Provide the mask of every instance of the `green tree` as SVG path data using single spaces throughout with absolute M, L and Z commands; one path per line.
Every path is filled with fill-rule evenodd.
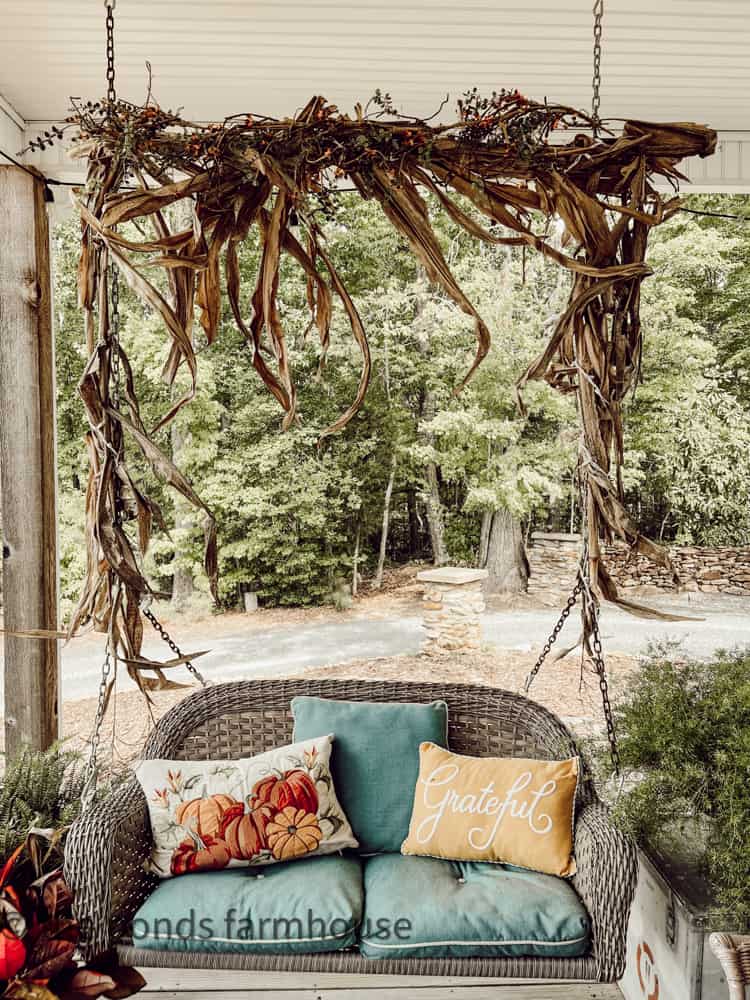
M 463 393 L 453 393 L 471 363 L 475 345 L 472 324 L 424 275 L 377 205 L 344 194 L 326 225 L 328 251 L 357 304 L 370 340 L 373 378 L 364 405 L 344 432 L 317 443 L 321 433 L 349 404 L 357 392 L 361 360 L 342 308 L 335 309 L 328 360 L 320 373 L 321 349 L 309 327 L 304 285 L 293 262 L 285 258 L 281 269 L 282 316 L 299 393 L 299 423 L 283 434 L 279 408 L 252 368 L 250 352 L 225 305 L 219 338 L 208 347 L 198 324 L 194 335 L 200 371 L 198 396 L 157 439 L 175 457 L 218 516 L 223 600 L 234 604 L 242 585 L 256 585 L 267 602 L 297 604 L 328 600 L 359 572 L 374 572 L 381 551 L 394 561 L 420 557 L 489 567 L 495 587 L 512 589 L 524 585 L 523 535 L 534 525 L 558 527 L 571 523 L 571 480 L 577 436 L 574 402 L 535 382 L 524 389 L 525 415 L 516 406 L 514 383 L 540 350 L 568 296 L 568 275 L 537 255 L 477 244 L 439 213 L 435 218 L 443 249 L 460 281 L 494 333 L 491 352 Z M 680 214 L 653 233 L 650 260 L 656 274 L 644 284 L 642 309 L 645 339 L 642 382 L 626 406 L 627 500 L 645 532 L 678 541 L 739 542 L 748 537 L 748 339 L 747 294 L 750 290 L 750 225 Z M 58 228 L 56 305 L 61 559 L 65 609 L 74 603 L 83 573 L 83 511 L 86 470 L 83 411 L 74 390 L 87 359 L 75 289 L 78 226 L 72 222 Z M 155 533 L 148 566 L 162 590 L 180 592 L 182 579 L 205 595 L 200 518 L 160 485 L 131 446 L 131 463 L 161 507 L 168 533 Z M 122 338 L 133 364 L 145 421 L 152 426 L 186 384 L 170 389 L 160 377 L 170 344 L 155 319 L 124 287 L 121 292 Z M 260 250 L 252 238 L 240 248 L 244 311 L 249 314 Z M 702 197 L 694 204 L 739 211 L 747 200 Z
M 654 233 L 649 260 L 656 273 L 644 286 L 642 314 L 644 329 L 643 383 L 629 402 L 626 413 L 628 498 L 644 528 L 659 537 L 684 543 L 729 544 L 746 540 L 749 527 L 750 469 L 748 462 L 748 403 L 741 372 L 735 322 L 722 297 L 727 284 L 741 285 L 750 260 L 750 225 L 743 237 L 724 230 L 723 221 L 679 215 Z

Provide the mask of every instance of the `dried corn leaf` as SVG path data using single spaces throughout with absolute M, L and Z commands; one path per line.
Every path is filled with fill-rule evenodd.
M 560 393 L 576 393 L 582 428 L 579 472 L 589 513 L 588 546 L 591 585 L 598 595 L 640 615 L 652 612 L 621 598 L 602 561 L 601 539 L 621 538 L 636 551 L 668 566 L 666 551 L 641 536 L 622 503 L 622 400 L 637 378 L 641 364 L 640 284 L 651 272 L 644 260 L 649 230 L 675 212 L 680 202 L 662 196 L 654 180 L 679 181 L 682 158 L 713 153 L 716 132 L 690 123 L 625 122 L 621 135 L 588 135 L 589 118 L 566 106 L 529 101 L 516 94 L 503 94 L 479 109 L 468 102 L 458 123 L 433 125 L 414 119 L 367 118 L 360 105 L 352 119 L 316 96 L 290 120 L 229 118 L 220 126 L 198 126 L 152 107 L 147 117 L 131 105 L 116 105 L 117 128 L 112 128 L 111 108 L 81 112 L 82 137 L 73 155 L 89 157 L 88 182 L 76 195 L 83 228 L 78 285 L 90 358 L 79 387 L 90 428 L 86 441 L 91 469 L 86 494 L 86 577 L 70 634 L 88 624 L 107 632 L 124 652 L 129 672 L 144 693 L 173 686 L 157 662 L 142 657 L 141 598 L 151 592 L 140 568 L 155 522 L 165 530 L 160 511 L 128 466 L 124 438 L 134 441 L 156 474 L 204 513 L 205 563 L 214 595 L 217 587 L 216 523 L 196 491 L 152 439 L 196 393 L 197 363 L 192 337 L 194 306 L 209 343 L 218 335 L 221 312 L 220 260 L 224 256 L 227 296 L 235 322 L 251 349 L 253 366 L 283 409 L 285 428 L 295 419 L 296 391 L 278 304 L 280 255 L 287 252 L 299 266 L 324 362 L 329 342 L 334 297 L 344 309 L 363 360 L 355 399 L 323 436 L 342 430 L 358 410 L 367 390 L 371 365 L 366 333 L 355 305 L 327 252 L 309 199 L 329 190 L 331 171 L 347 177 L 364 198 L 374 198 L 425 268 L 428 275 L 474 322 L 478 348 L 463 385 L 489 350 L 490 332 L 453 276 L 433 229 L 423 193 L 431 194 L 456 225 L 483 242 L 532 247 L 574 274 L 569 302 L 543 351 L 519 380 L 544 379 Z M 162 376 L 171 385 L 184 364 L 189 376 L 188 391 L 168 407 L 151 432 L 143 424 L 131 365 L 109 326 L 107 265 L 113 261 L 136 296 L 161 317 L 170 347 Z M 248 320 L 244 319 L 238 247 L 254 227 L 262 238 L 262 254 Z M 192 209 L 190 226 L 171 234 L 164 210 L 186 198 Z M 114 227 L 139 218 L 151 220 L 156 238 L 131 239 Z M 563 220 L 566 232 L 562 249 L 546 239 L 546 223 L 553 215 Z M 549 141 L 551 130 L 561 124 L 579 132 L 563 144 Z M 119 358 L 122 379 L 120 404 L 112 394 L 114 361 Z M 141 186 L 135 191 L 118 192 L 127 166 Z M 293 211 L 302 217 L 307 246 L 290 231 Z M 153 272 L 166 274 L 170 302 L 161 293 Z M 469 213 L 454 199 L 457 194 L 474 206 Z M 121 135 L 130 135 L 126 165 Z M 122 518 L 135 520 L 135 531 L 124 528 Z M 592 624 L 584 613 L 584 643 Z

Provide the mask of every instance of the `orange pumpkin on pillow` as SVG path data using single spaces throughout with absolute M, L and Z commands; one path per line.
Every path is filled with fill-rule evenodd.
M 252 810 L 262 805 L 268 805 L 278 812 L 291 806 L 309 813 L 317 814 L 319 801 L 315 785 L 307 773 L 300 769 L 291 769 L 280 775 L 270 775 L 260 780 L 254 785 L 248 801 Z
M 261 806 L 248 813 L 239 814 L 233 809 L 228 810 L 225 814 L 220 831 L 222 839 L 226 842 L 232 857 L 237 860 L 250 860 L 267 847 L 266 836 L 267 825 L 273 814 L 273 810 L 268 806 Z
M 216 794 L 182 802 L 176 807 L 174 815 L 176 823 L 192 830 L 201 837 L 215 837 L 219 835 L 222 824 L 228 812 L 232 811 L 234 815 L 241 815 L 244 809 L 241 803 L 231 796 L 226 794 Z
M 171 861 L 171 871 L 174 876 L 202 870 L 215 870 L 225 868 L 231 859 L 231 854 L 225 841 L 208 835 L 201 837 L 196 835 L 181 843 L 174 851 Z
M 269 847 L 274 857 L 280 861 L 298 857 L 316 850 L 322 838 L 322 833 L 315 814 L 289 806 L 276 815 L 266 828 Z

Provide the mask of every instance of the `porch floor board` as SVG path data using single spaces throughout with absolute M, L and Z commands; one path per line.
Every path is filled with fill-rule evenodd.
M 149 968 L 140 970 L 149 984 L 138 996 L 148 1000 L 238 1000 L 239 995 L 250 1000 L 373 1000 L 474 1000 L 623 1000 L 617 985 L 570 982 L 565 983 L 459 978 L 373 976 L 333 974 L 301 974 L 206 970 L 164 969 Z

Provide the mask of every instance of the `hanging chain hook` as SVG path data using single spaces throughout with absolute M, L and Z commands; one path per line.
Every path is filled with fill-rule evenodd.
M 114 30 L 114 12 L 116 0 L 105 0 L 106 16 L 106 54 L 107 66 L 106 70 L 107 90 L 107 102 L 111 110 L 116 101 L 115 78 Z
M 594 41 L 593 52 L 593 69 L 592 88 L 593 92 L 592 103 L 592 124 L 594 137 L 598 137 L 601 122 L 600 113 L 601 98 L 600 94 L 601 82 L 602 29 L 602 23 L 604 8 L 604 0 L 595 0 L 593 7 L 594 22 L 593 37 Z

